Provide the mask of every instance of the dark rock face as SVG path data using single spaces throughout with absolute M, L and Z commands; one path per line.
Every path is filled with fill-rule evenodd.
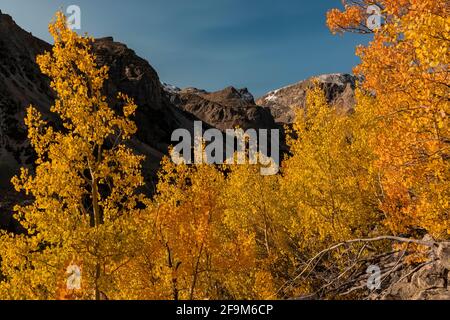
M 310 88 L 314 80 L 317 80 L 320 86 L 324 91 L 328 101 L 344 111 L 347 112 L 353 108 L 354 104 L 354 94 L 356 79 L 354 76 L 347 74 L 326 74 L 303 81 L 268 93 L 255 102 L 259 105 L 264 106 L 269 108 L 277 123 L 292 123 L 295 119 L 295 107 L 305 107 L 307 89 Z
M 117 104 L 115 98 L 118 92 L 125 93 L 134 99 L 138 107 L 135 118 L 138 129 L 136 136 L 131 140 L 131 145 L 137 152 L 146 156 L 146 161 L 144 165 L 144 174 L 148 177 L 154 176 L 163 155 L 167 152 L 172 132 L 178 128 L 192 129 L 194 117 L 180 110 L 170 102 L 162 87 L 157 73 L 147 61 L 137 56 L 133 50 L 129 49 L 126 45 L 116 42 L 111 38 L 102 38 L 95 41 L 93 48 L 99 65 L 109 65 L 109 78 L 105 86 L 105 94 L 108 98 L 111 106 L 115 107 Z
M 38 67 L 34 61 L 36 55 L 42 53 L 51 48 L 48 44 L 36 38 L 16 25 L 10 16 L 0 14 L 0 190 L 8 185 L 12 174 L 16 172 L 21 165 L 32 163 L 32 152 L 28 146 L 26 129 L 23 122 L 26 107 L 30 104 L 42 106 L 41 112 L 49 117 L 49 108 L 51 104 L 52 97 L 47 78 L 41 74 Z

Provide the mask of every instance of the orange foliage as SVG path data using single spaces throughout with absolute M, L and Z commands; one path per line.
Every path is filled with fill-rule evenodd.
M 449 8 L 444 2 L 431 0 L 405 0 L 401 1 L 380 1 L 386 18 L 384 26 L 375 32 L 373 41 L 366 47 L 358 47 L 357 52 L 363 62 L 354 71 L 363 78 L 362 88 L 376 96 L 376 102 L 361 112 L 373 112 L 376 129 L 371 139 L 373 149 L 377 156 L 375 166 L 380 172 L 383 192 L 380 207 L 387 217 L 386 222 L 393 232 L 412 232 L 418 229 L 424 229 L 438 238 L 447 238 L 450 234 L 450 124 L 449 120 L 450 106 L 448 98 L 450 94 L 450 74 L 448 69 L 450 62 L 450 25 Z M 345 26 L 345 19 L 341 25 Z

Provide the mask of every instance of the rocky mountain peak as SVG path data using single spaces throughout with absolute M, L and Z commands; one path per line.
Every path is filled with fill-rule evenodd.
M 326 74 L 311 78 L 267 93 L 255 102 L 259 105 L 264 106 L 269 108 L 277 123 L 292 123 L 295 118 L 295 107 L 305 107 L 307 89 L 311 88 L 314 81 L 317 81 L 324 91 L 328 101 L 345 111 L 351 110 L 354 105 L 354 91 L 356 83 L 356 77 L 352 75 L 336 73 L 337 74 Z
M 236 89 L 235 87 L 230 86 L 225 89 L 210 93 L 203 93 L 203 97 L 211 101 L 221 103 L 227 106 L 234 106 L 238 105 L 243 107 L 247 105 L 255 105 L 254 97 L 250 93 L 247 88 L 240 89 Z
M 269 109 L 261 107 L 256 105 L 253 96 L 246 88 L 240 89 L 230 86 L 219 91 L 211 92 L 195 88 L 175 89 L 169 86 L 165 90 L 171 101 L 179 108 L 184 111 L 193 115 L 207 124 L 221 130 L 230 129 L 238 126 L 245 129 L 250 128 L 275 128 L 276 126 Z
M 18 26 L 9 15 L 0 14 L 0 188 L 11 189 L 10 178 L 18 172 L 18 167 L 30 165 L 34 162 L 34 154 L 28 142 L 26 128 L 23 121 L 26 109 L 30 104 L 34 106 L 53 124 L 58 125 L 61 120 L 49 111 L 54 99 L 54 95 L 49 85 L 49 79 L 42 74 L 36 62 L 36 56 L 52 49 L 51 45 L 35 37 Z M 170 103 L 163 93 L 157 72 L 153 69 L 147 61 L 139 57 L 124 44 L 117 42 L 111 37 L 96 39 L 92 46 L 99 65 L 109 65 L 109 78 L 105 85 L 105 94 L 114 108 L 116 104 L 115 98 L 118 92 L 123 92 L 134 98 L 139 107 L 135 120 L 139 129 L 137 134 L 132 143 L 137 152 L 147 156 L 146 169 L 148 174 L 153 173 L 158 166 L 161 157 L 165 153 L 170 142 L 171 132 L 178 128 L 188 127 L 192 121 L 192 116 L 186 114 Z
M 2 13 L 1 8 L 0 10 L 0 24 L 7 24 L 12 26 L 15 25 L 17 26 L 11 16 L 7 14 Z M 3 25 L 2 27 L 4 27 Z

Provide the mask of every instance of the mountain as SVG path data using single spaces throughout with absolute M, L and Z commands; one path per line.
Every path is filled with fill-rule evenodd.
M 171 97 L 171 101 L 179 108 L 189 113 L 194 115 L 211 126 L 223 130 L 238 126 L 243 129 L 254 128 L 276 128 L 275 122 L 269 108 L 259 106 L 255 104 L 254 96 L 246 89 L 237 89 L 233 87 L 228 87 L 222 90 L 214 92 L 209 92 L 195 88 L 179 89 L 175 89 L 174 87 L 166 86 L 166 92 Z
M 304 107 L 306 102 L 306 95 L 307 89 L 311 87 L 314 81 L 317 81 L 319 85 L 324 91 L 328 101 L 337 106 L 345 112 L 347 112 L 353 108 L 354 104 L 354 93 L 356 82 L 356 77 L 348 74 L 326 74 L 315 77 L 269 92 L 257 100 L 256 104 L 269 108 L 274 118 L 277 123 L 292 123 L 295 118 L 295 107 Z
M 205 123 L 204 128 L 231 129 L 238 126 L 244 129 L 253 128 L 282 128 L 283 124 L 292 122 L 293 116 L 291 105 L 304 105 L 305 91 L 310 82 L 306 81 L 272 92 L 256 101 L 249 90 L 230 87 L 214 92 L 193 88 L 181 89 L 161 82 L 157 73 L 151 65 L 124 44 L 115 41 L 110 37 L 94 40 L 93 51 L 100 66 L 109 65 L 109 78 L 105 85 L 104 92 L 113 108 L 117 106 L 116 96 L 119 91 L 127 94 L 134 99 L 138 107 L 135 119 L 139 131 L 129 144 L 136 152 L 147 157 L 142 169 L 147 182 L 148 193 L 152 193 L 158 167 L 162 156 L 167 153 L 172 132 L 180 127 L 193 132 L 194 121 L 200 120 Z M 42 75 L 36 63 L 36 56 L 52 49 L 51 45 L 37 38 L 17 25 L 9 15 L 0 13 L 0 204 L 0 227 L 13 229 L 11 216 L 1 212 L 10 212 L 13 204 L 17 202 L 18 194 L 12 191 L 10 180 L 22 166 L 33 167 L 35 155 L 27 140 L 27 131 L 23 121 L 27 107 L 32 103 L 54 127 L 61 127 L 60 120 L 49 111 L 55 97 L 49 86 L 49 79 Z M 326 92 L 332 101 L 341 103 L 346 108 L 350 108 L 354 85 L 354 79 L 348 75 L 330 75 L 319 77 Z

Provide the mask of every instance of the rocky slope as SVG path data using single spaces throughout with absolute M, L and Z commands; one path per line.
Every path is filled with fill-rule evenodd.
M 16 25 L 10 16 L 0 14 L 0 187 L 5 186 L 11 175 L 20 165 L 30 163 L 31 152 L 26 139 L 27 135 L 23 122 L 25 107 L 31 104 L 42 106 L 41 110 L 46 116 L 50 117 L 48 109 L 51 103 L 52 95 L 48 85 L 48 81 L 39 71 L 38 67 L 34 61 L 36 55 L 50 49 L 50 45 L 36 38 Z
M 158 167 L 161 157 L 167 152 L 172 132 L 178 128 L 184 128 L 193 131 L 193 122 L 196 118 L 173 105 L 167 97 L 160 83 L 158 74 L 147 61 L 137 56 L 135 52 L 122 43 L 114 42 L 113 38 L 96 39 L 93 48 L 99 65 L 109 65 L 109 79 L 105 86 L 104 93 L 108 98 L 111 106 L 116 106 L 115 98 L 118 92 L 123 92 L 133 98 L 138 106 L 135 119 L 138 129 L 137 133 L 132 140 L 131 145 L 137 152 L 146 156 L 146 161 L 144 165 L 144 171 L 147 177 L 152 176 Z
M 305 107 L 307 89 L 311 87 L 313 81 L 317 81 L 324 91 L 329 102 L 339 107 L 345 112 L 351 110 L 354 105 L 354 92 L 356 81 L 354 76 L 347 74 L 327 74 L 308 79 L 270 92 L 260 98 L 255 102 L 259 105 L 264 106 L 269 108 L 274 118 L 277 123 L 292 123 L 295 118 L 295 107 Z

